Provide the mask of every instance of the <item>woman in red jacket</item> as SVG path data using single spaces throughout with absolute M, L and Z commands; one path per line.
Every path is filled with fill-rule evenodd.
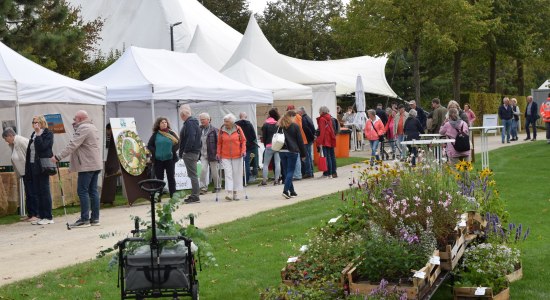
M 242 130 L 239 126 L 235 124 L 236 118 L 233 114 L 228 114 L 223 118 L 224 124 L 219 131 L 217 149 L 217 158 L 220 160 L 224 170 L 225 178 L 225 188 L 228 194 L 225 196 L 225 200 L 230 201 L 235 200 L 235 201 L 239 200 L 237 192 L 243 190 L 243 182 L 241 178 L 243 178 L 243 158 L 246 154 L 246 139 Z
M 328 171 L 324 172 L 323 175 L 329 178 L 333 178 L 337 177 L 335 153 L 334 149 L 336 146 L 336 139 L 334 127 L 332 118 L 330 114 L 327 106 L 321 106 L 319 110 L 320 116 L 316 119 L 318 124 L 319 134 L 316 140 L 316 144 L 322 148 L 323 153 L 326 158 L 328 169 Z
M 378 160 L 380 160 L 380 157 L 377 150 L 378 150 L 379 141 L 381 136 L 384 136 L 385 132 L 384 125 L 380 118 L 377 117 L 375 110 L 369 109 L 367 112 L 367 116 L 368 118 L 365 125 L 365 135 L 370 144 L 371 150 L 371 165 L 374 165 L 374 156 Z

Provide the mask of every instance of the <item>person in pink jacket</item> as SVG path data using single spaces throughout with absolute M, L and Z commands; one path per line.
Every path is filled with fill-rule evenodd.
M 374 165 L 374 157 L 378 162 L 380 159 L 378 152 L 378 148 L 380 137 L 383 137 L 385 133 L 384 125 L 380 118 L 377 117 L 375 110 L 369 109 L 367 112 L 367 116 L 368 118 L 365 125 L 365 134 L 366 138 L 369 142 L 371 149 L 371 165 Z
M 459 116 L 458 110 L 455 108 L 450 108 L 448 111 L 448 118 L 445 122 L 441 127 L 439 131 L 439 135 L 445 136 L 450 139 L 454 139 L 458 134 L 459 130 L 463 131 L 465 134 L 469 134 L 468 124 L 462 120 Z M 470 157 L 471 151 L 469 150 L 460 152 L 455 150 L 453 143 L 447 143 L 446 147 L 446 151 L 448 158 L 449 164 L 454 165 L 460 161 L 470 161 Z

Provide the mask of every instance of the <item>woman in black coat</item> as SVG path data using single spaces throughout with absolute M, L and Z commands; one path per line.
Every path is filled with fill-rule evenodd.
M 50 185 L 49 174 L 42 173 L 40 159 L 45 159 L 49 160 L 54 155 L 52 150 L 54 139 L 54 135 L 49 129 L 46 121 L 43 115 L 33 116 L 32 124 L 34 132 L 31 135 L 27 150 L 25 167 L 26 171 L 25 175 L 30 174 L 32 182 L 32 187 L 37 200 L 39 220 L 30 222 L 33 225 L 46 225 L 54 223 L 52 213 L 52 199 L 50 189 Z
M 297 161 L 298 156 L 304 159 L 306 155 L 306 152 L 301 133 L 300 128 L 294 121 L 296 117 L 296 112 L 292 110 L 288 110 L 285 114 L 278 122 L 278 124 L 285 136 L 285 141 L 283 146 L 279 153 L 281 159 L 281 163 L 284 167 L 282 169 L 286 172 L 284 180 L 283 197 L 287 199 L 297 196 L 293 184 L 293 176 Z
M 417 118 L 417 111 L 412 108 L 409 112 L 409 116 L 406 120 L 404 126 L 405 141 L 418 140 L 420 139 L 420 134 L 425 132 L 421 123 Z M 407 146 L 409 152 L 413 155 L 412 158 L 412 165 L 415 166 L 416 164 L 416 158 L 418 154 L 417 151 L 417 147 L 410 145 Z

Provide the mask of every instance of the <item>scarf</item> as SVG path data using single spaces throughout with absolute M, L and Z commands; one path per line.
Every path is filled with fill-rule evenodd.
M 167 127 L 167 129 L 166 131 L 160 130 L 157 132 L 159 133 L 165 137 L 171 140 L 174 145 L 178 144 L 179 140 L 179 139 L 175 133 L 170 133 L 170 132 Z
M 449 120 L 449 124 L 450 123 L 452 127 L 458 130 L 459 128 L 460 123 L 461 125 L 461 119 L 457 119 L 459 120 L 454 121 L 456 120 Z

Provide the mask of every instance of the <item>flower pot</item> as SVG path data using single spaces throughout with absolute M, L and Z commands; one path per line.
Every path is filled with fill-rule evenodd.
M 521 279 L 523 275 L 522 270 L 522 266 L 521 261 L 519 264 L 515 266 L 515 270 L 511 273 L 507 275 L 506 274 L 506 278 L 510 283 Z
M 422 299 L 427 293 L 435 282 L 441 271 L 440 265 L 433 264 L 429 262 L 418 272 L 424 272 L 424 274 L 421 278 L 413 277 L 407 280 L 413 284 L 402 284 L 389 283 L 387 288 L 392 288 L 397 286 L 397 289 L 407 293 L 407 299 Z M 380 284 L 379 282 L 372 282 L 364 280 L 357 271 L 355 263 L 350 263 L 342 272 L 345 276 L 345 280 L 349 288 L 349 292 L 352 294 L 369 295 L 374 290 L 378 288 Z M 434 256 L 439 256 L 439 250 L 434 251 Z
M 476 287 L 453 287 L 454 300 L 474 300 L 472 299 L 481 300 L 509 300 L 510 298 L 509 287 L 503 290 L 497 294 L 493 294 L 493 290 L 489 288 L 485 289 L 484 295 L 476 295 L 475 293 L 478 288 Z

